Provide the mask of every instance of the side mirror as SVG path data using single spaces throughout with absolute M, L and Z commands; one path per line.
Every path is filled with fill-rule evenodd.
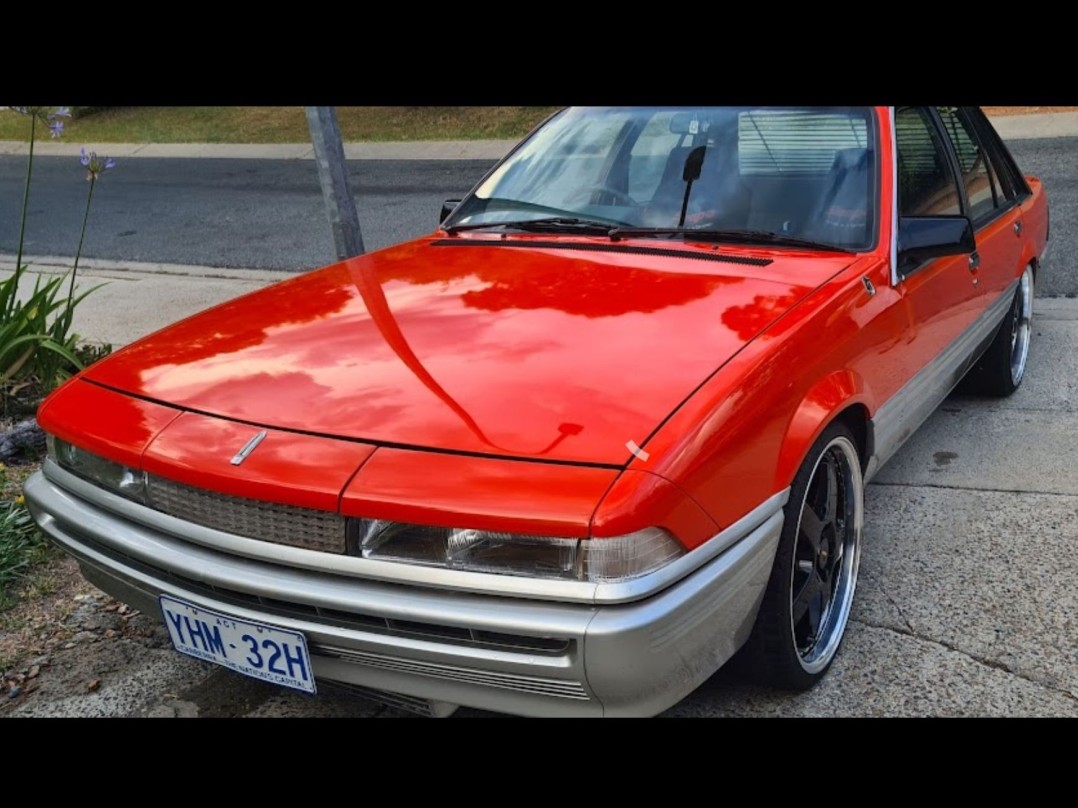
M 972 224 L 968 217 L 960 216 L 919 216 L 917 217 L 901 217 L 899 221 L 897 245 L 899 263 L 917 263 L 931 258 L 972 253 L 975 249 L 975 242 Z
M 439 224 L 442 224 L 459 204 L 463 200 L 459 199 L 447 199 L 442 204 L 439 219 Z

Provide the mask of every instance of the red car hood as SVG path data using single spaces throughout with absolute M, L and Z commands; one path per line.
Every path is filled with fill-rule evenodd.
M 620 465 L 629 458 L 626 442 L 640 443 L 710 374 L 814 288 L 848 264 L 852 256 L 770 251 L 739 252 L 710 246 L 641 242 L 503 240 L 484 236 L 444 239 L 422 239 L 299 276 L 201 313 L 144 339 L 91 367 L 83 377 L 118 390 L 191 410 L 267 426 L 396 445 L 503 456 Z

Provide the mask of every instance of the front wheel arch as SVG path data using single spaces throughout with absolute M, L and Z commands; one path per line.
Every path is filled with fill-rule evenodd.
M 775 491 L 789 487 L 816 440 L 832 423 L 841 422 L 847 425 L 856 439 L 860 457 L 862 474 L 867 473 L 868 463 L 875 450 L 870 408 L 866 405 L 867 393 L 863 379 L 852 370 L 835 371 L 813 385 L 803 398 L 791 417 L 782 444 L 776 469 Z
M 861 469 L 865 462 L 857 448 L 857 437 L 841 418 L 828 424 L 813 443 L 795 477 L 785 509 L 785 519 L 773 565 L 753 630 L 739 657 L 758 680 L 786 689 L 803 690 L 815 684 L 826 673 L 838 652 L 851 614 L 860 560 L 864 513 L 864 483 Z

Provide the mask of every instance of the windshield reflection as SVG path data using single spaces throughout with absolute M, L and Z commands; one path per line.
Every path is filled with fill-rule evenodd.
M 852 250 L 871 248 L 876 236 L 875 190 L 877 173 L 875 119 L 868 108 L 813 107 L 799 108 L 734 107 L 688 108 L 569 108 L 553 118 L 507 159 L 467 198 L 445 224 L 447 231 L 483 226 L 522 225 L 541 219 L 565 219 L 544 224 L 547 229 L 579 230 L 582 224 L 605 224 L 633 228 L 676 228 L 773 233 Z

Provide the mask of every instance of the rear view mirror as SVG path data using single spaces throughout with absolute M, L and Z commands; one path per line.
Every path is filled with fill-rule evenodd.
M 669 128 L 671 133 L 678 134 L 688 134 L 691 130 L 694 135 L 696 133 L 691 129 L 695 121 L 697 130 L 699 125 L 698 120 L 694 115 L 688 112 L 677 112 L 670 119 Z

